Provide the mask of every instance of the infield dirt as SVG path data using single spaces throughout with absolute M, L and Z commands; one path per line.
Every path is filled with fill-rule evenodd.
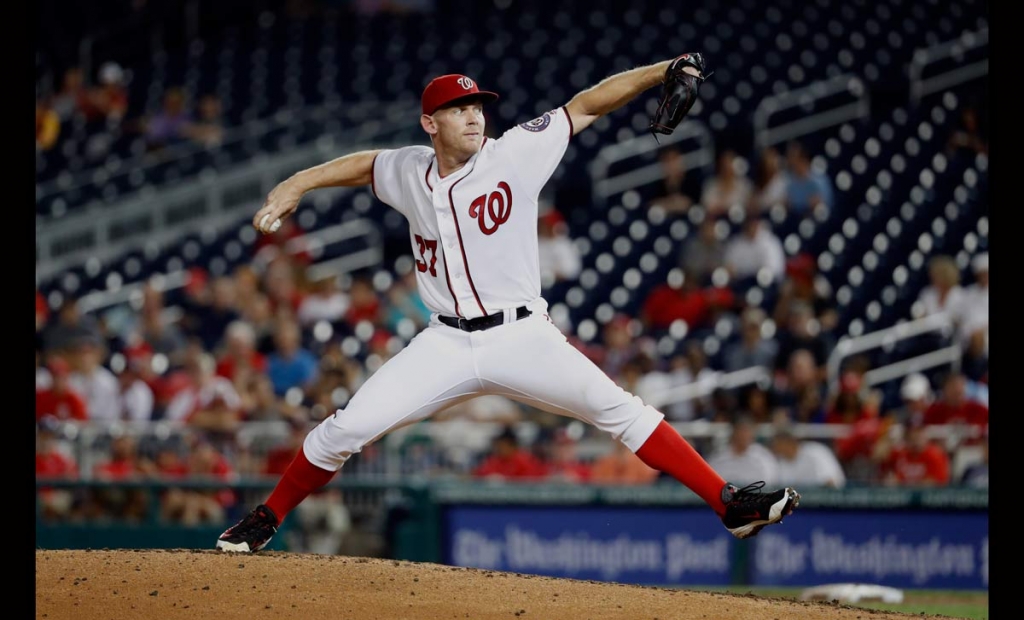
M 222 620 L 439 620 L 443 619 L 634 620 L 902 620 L 927 616 L 875 611 L 827 603 L 572 580 L 391 560 L 269 552 L 252 555 L 238 555 L 209 550 L 36 550 L 36 618 L 50 620 L 149 620 L 203 618 Z

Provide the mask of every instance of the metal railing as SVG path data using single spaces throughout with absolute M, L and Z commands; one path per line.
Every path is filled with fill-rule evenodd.
M 760 149 L 802 136 L 821 129 L 868 116 L 870 112 L 870 102 L 868 90 L 860 77 L 853 74 L 845 74 L 776 95 L 766 97 L 758 105 L 754 113 L 755 146 Z M 809 109 L 822 99 L 843 93 L 851 95 L 851 101 L 833 108 L 802 115 L 799 119 L 770 128 L 771 117 L 782 111 L 797 107 Z
M 292 255 L 308 252 L 313 259 L 307 269 L 307 276 L 312 280 L 350 272 L 380 264 L 384 257 L 383 240 L 378 225 L 369 219 L 358 219 L 340 224 L 311 231 L 291 239 L 285 245 L 283 251 Z M 94 291 L 82 296 L 78 301 L 78 310 L 82 313 L 101 313 L 110 308 L 129 303 L 137 311 L 141 306 L 145 287 L 150 286 L 161 292 L 173 291 L 187 286 L 191 279 L 191 274 L 184 269 L 167 273 L 158 273 L 143 281 L 134 282 L 112 290 Z M 362 239 L 366 247 L 349 252 L 339 253 L 324 250 L 331 245 L 358 239 Z M 269 252 L 261 251 L 254 256 L 253 265 L 260 272 L 272 257 Z M 272 246 L 267 246 L 264 250 L 279 251 Z M 175 307 L 168 307 L 166 311 L 174 311 Z
M 758 384 L 766 388 L 770 386 L 772 378 L 770 369 L 760 366 L 756 366 L 728 373 L 716 371 L 703 376 L 691 383 L 671 388 L 648 396 L 647 401 L 653 407 L 659 408 L 709 396 L 719 389 L 733 389 L 753 384 Z
M 903 340 L 931 332 L 940 332 L 947 337 L 952 334 L 954 327 L 949 317 L 941 312 L 914 320 L 908 321 L 854 338 L 846 337 L 840 339 L 831 353 L 826 363 L 827 376 L 830 388 L 834 390 L 838 384 L 842 361 L 849 357 L 875 348 L 892 346 Z M 960 346 L 954 345 L 868 371 L 864 379 L 868 385 L 876 385 L 915 372 L 949 363 L 959 365 L 960 355 Z
M 201 231 L 219 231 L 237 223 L 244 213 L 254 212 L 277 183 L 297 171 L 357 150 L 392 146 L 404 128 L 387 120 L 402 114 L 408 117 L 409 104 L 401 103 L 376 110 L 376 121 L 346 132 L 325 135 L 309 144 L 274 156 L 258 156 L 227 171 L 197 177 L 189 182 L 156 191 L 151 187 L 137 195 L 101 209 L 70 212 L 58 220 L 42 221 L 37 218 L 36 237 L 36 273 L 37 283 L 94 258 L 105 262 L 130 250 L 150 246 L 162 248 L 188 234 Z
M 696 169 L 714 166 L 715 152 L 712 134 L 702 122 L 695 120 L 687 120 L 670 135 L 662 137 L 660 144 L 649 135 L 645 134 L 601 148 L 589 165 L 593 198 L 598 205 L 606 205 L 608 197 L 661 179 L 664 174 L 660 163 L 656 161 L 616 175 L 608 176 L 611 166 L 627 159 L 658 151 L 666 146 L 677 144 L 687 140 L 696 141 L 698 147 L 682 152 L 683 162 L 688 169 Z
M 497 436 L 505 427 L 503 423 L 464 420 L 459 422 L 471 425 L 476 439 L 466 441 L 479 446 L 454 446 L 452 441 L 453 421 L 428 420 L 392 431 L 370 447 L 353 457 L 344 467 L 347 479 L 380 480 L 415 475 L 441 478 L 469 474 L 477 458 L 487 453 L 487 438 Z M 142 444 L 143 439 L 163 443 L 173 439 L 182 440 L 182 446 L 196 431 L 182 422 L 156 421 L 152 422 L 62 422 L 57 433 L 71 447 L 80 471 L 79 480 L 90 480 L 95 466 L 110 456 L 105 447 L 110 439 L 124 435 L 134 436 Z M 237 432 L 234 443 L 251 458 L 260 459 L 273 447 L 286 441 L 291 430 L 284 421 L 251 421 L 243 424 Z M 720 444 L 728 440 L 734 427 L 729 422 L 696 421 L 669 422 L 687 441 L 708 440 Z M 854 426 L 846 424 L 795 423 L 790 427 L 794 435 L 807 440 L 829 441 L 847 436 Z M 977 427 L 949 424 L 926 426 L 926 433 L 930 438 L 942 440 L 952 449 L 964 439 L 979 437 L 983 431 Z M 614 441 L 609 435 L 585 435 L 576 444 L 577 456 L 585 462 L 612 452 Z M 521 421 L 514 425 L 520 438 L 528 445 L 540 435 L 540 425 L 532 421 Z M 773 437 L 776 427 L 769 422 L 755 425 L 756 436 L 763 441 Z M 427 471 L 422 464 L 434 462 L 440 467 L 435 471 Z M 413 443 L 419 446 L 414 452 L 408 449 Z M 258 474 L 240 472 L 241 477 Z
M 909 66 L 910 100 L 913 105 L 919 104 L 921 99 L 925 96 L 980 77 L 988 74 L 988 57 L 966 64 L 962 64 L 963 57 L 969 52 L 988 47 L 988 28 L 986 27 L 974 32 L 965 32 L 955 39 L 924 48 L 916 50 Z M 957 61 L 957 67 L 927 78 L 923 77 L 925 70 L 932 65 L 949 57 Z

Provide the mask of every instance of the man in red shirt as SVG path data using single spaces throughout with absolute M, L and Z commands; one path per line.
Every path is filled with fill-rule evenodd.
M 958 372 L 948 376 L 943 384 L 941 398 L 933 403 L 925 412 L 924 419 L 924 424 L 964 424 L 977 427 L 979 432 L 974 440 L 970 440 L 972 444 L 980 441 L 981 434 L 988 424 L 988 408 L 983 404 L 967 398 L 966 384 L 966 377 Z
M 60 357 L 53 357 L 48 365 L 53 382 L 51 388 L 36 391 L 36 418 L 37 422 L 46 417 L 51 417 L 61 421 L 70 420 L 85 421 L 89 419 L 86 402 L 79 394 L 70 388 L 68 378 L 70 371 L 70 365 Z
M 681 319 L 692 329 L 709 325 L 716 310 L 731 307 L 736 301 L 731 289 L 714 287 L 701 288 L 695 277 L 685 273 L 680 269 L 673 269 L 665 283 L 658 286 L 650 293 L 644 303 L 643 310 L 644 323 L 650 328 L 655 330 L 666 329 L 677 319 Z
M 541 461 L 528 452 L 520 448 L 517 436 L 511 428 L 506 428 L 501 434 L 494 438 L 492 445 L 492 453 L 473 472 L 475 477 L 492 478 L 531 479 L 541 478 L 546 475 L 546 469 Z
M 886 483 L 904 486 L 944 486 L 950 484 L 950 460 L 948 454 L 938 445 L 925 435 L 925 425 L 911 423 L 906 428 L 905 440 L 893 448 L 883 462 Z

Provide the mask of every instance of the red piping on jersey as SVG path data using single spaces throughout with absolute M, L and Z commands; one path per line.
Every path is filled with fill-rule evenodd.
M 564 104 L 561 109 L 565 112 L 569 127 L 570 131 L 569 132 L 569 139 L 571 139 L 574 133 L 574 129 L 572 121 L 567 109 Z
M 457 216 L 457 212 L 455 211 L 454 202 L 452 194 L 455 186 L 467 177 L 471 172 L 454 182 L 449 190 L 449 200 L 453 218 L 455 222 L 456 229 L 462 255 L 466 271 L 467 278 L 479 307 L 484 316 L 488 314 L 481 301 L 473 283 L 468 264 L 468 259 L 466 255 Z
M 380 200 L 375 188 L 375 165 L 376 159 L 379 154 L 378 152 L 374 157 L 371 164 L 371 190 L 374 195 L 374 197 Z
M 429 181 L 429 173 L 432 167 L 433 162 L 433 158 L 429 164 L 425 175 L 425 180 L 426 184 L 432 193 L 433 189 L 433 188 Z

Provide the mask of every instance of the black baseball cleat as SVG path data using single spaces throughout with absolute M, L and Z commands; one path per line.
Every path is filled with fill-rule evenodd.
M 220 535 L 216 544 L 216 548 L 226 551 L 235 552 L 254 553 L 264 548 L 270 541 L 277 530 L 278 520 L 275 514 L 266 506 L 261 504 L 254 509 L 243 519 Z
M 800 495 L 793 488 L 786 488 L 767 493 L 761 491 L 765 484 L 763 481 L 751 484 L 741 489 L 731 484 L 726 484 L 722 491 L 722 499 L 725 504 L 726 511 L 722 519 L 724 525 L 735 537 L 742 539 L 754 536 L 767 525 L 779 523 L 799 505 Z

